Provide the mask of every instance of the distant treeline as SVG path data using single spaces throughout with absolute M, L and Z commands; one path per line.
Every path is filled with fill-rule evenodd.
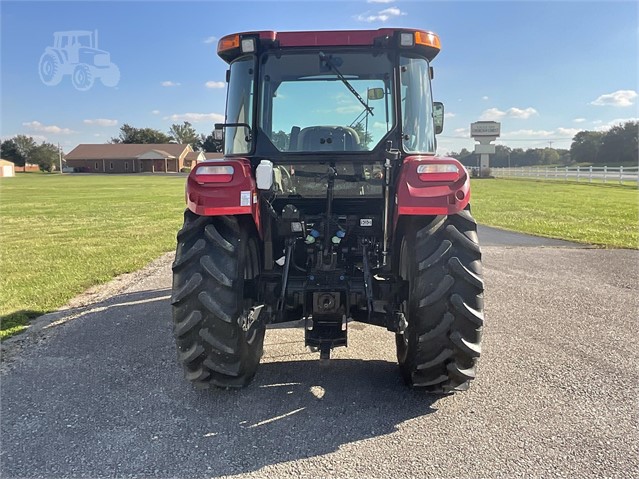
M 576 134 L 572 142 L 570 150 L 549 148 L 550 147 L 531 149 L 513 148 L 503 145 L 496 145 L 496 153 L 491 155 L 490 162 L 491 167 L 497 167 L 543 165 L 567 165 L 578 163 L 608 164 L 637 162 L 639 157 L 639 122 L 633 121 L 615 126 L 604 132 L 596 131 L 582 131 Z M 456 158 L 466 166 L 473 167 L 478 166 L 478 155 L 464 148 L 458 153 L 453 151 L 449 156 Z

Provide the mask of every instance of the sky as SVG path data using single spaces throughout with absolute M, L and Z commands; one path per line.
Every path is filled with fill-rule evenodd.
M 569 148 L 573 137 L 579 130 L 604 130 L 617 123 L 638 118 L 639 2 L 603 1 L 499 1 L 493 2 L 369 0 L 351 1 L 235 1 L 30 2 L 0 2 L 0 101 L 0 135 L 3 139 L 25 133 L 40 141 L 58 142 L 67 153 L 79 143 L 104 143 L 119 133 L 120 126 L 151 127 L 167 132 L 171 124 L 189 120 L 199 133 L 210 133 L 215 122 L 223 121 L 226 94 L 225 73 L 227 66 L 216 54 L 217 40 L 228 33 L 256 30 L 347 30 L 392 27 L 417 28 L 437 32 L 443 47 L 434 62 L 433 98 L 446 104 L 445 132 L 438 136 L 438 154 L 473 148 L 475 141 L 468 136 L 470 123 L 480 120 L 500 120 L 502 135 L 496 142 L 514 148 Z M 120 73 L 107 87 L 98 79 L 82 92 L 73 86 L 70 75 L 64 75 L 57 85 L 47 85 L 38 67 L 46 48 L 53 45 L 54 33 L 75 30 L 98 31 L 99 48 L 108 52 Z

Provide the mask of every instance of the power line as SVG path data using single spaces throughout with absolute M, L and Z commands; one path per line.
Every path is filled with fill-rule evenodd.
M 508 142 L 506 141 L 531 141 L 535 142 L 564 141 L 572 140 L 574 138 L 565 137 L 567 138 L 549 138 L 543 137 L 545 138 L 515 138 L 517 139 L 509 138 L 498 138 L 494 141 Z M 471 137 L 459 137 L 453 136 L 437 135 L 441 138 L 463 140 L 467 140 L 474 141 Z

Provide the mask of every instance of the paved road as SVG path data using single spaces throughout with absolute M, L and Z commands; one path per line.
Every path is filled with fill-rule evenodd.
M 90 307 L 68 312 L 74 319 L 22 338 L 23 350 L 5 365 L 2 378 L 1 419 L 2 443 L 0 477 L 178 477 L 201 478 L 224 475 L 243 477 L 565 477 L 638 477 L 639 471 L 637 314 L 639 307 L 639 252 L 622 250 L 488 246 L 484 247 L 487 324 L 478 378 L 467 393 L 439 398 L 407 390 L 400 381 L 394 357 L 393 337 L 381 329 L 352 322 L 349 348 L 336 351 L 330 365 L 323 366 L 303 346 L 303 331 L 295 329 L 268 330 L 264 358 L 254 384 L 241 391 L 198 391 L 185 384 L 175 360 L 168 301 L 170 284 L 169 256 L 113 296 Z

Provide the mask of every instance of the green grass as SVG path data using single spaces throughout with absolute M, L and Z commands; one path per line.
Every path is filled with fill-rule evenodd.
M 56 309 L 91 286 L 106 282 L 120 274 L 137 270 L 161 254 L 174 249 L 176 231 L 181 227 L 185 178 L 181 176 L 109 176 L 42 174 L 19 174 L 14 178 L 0 178 L 0 338 L 6 338 L 24 329 L 30 319 Z M 637 248 L 639 240 L 638 224 L 639 194 L 636 188 L 595 185 L 563 184 L 522 180 L 473 180 L 473 212 L 481 223 L 528 233 L 606 246 Z
M 162 253 L 174 249 L 176 233 L 182 222 L 185 177 L 181 176 L 82 176 L 51 174 L 18 174 L 15 178 L 0 178 L 0 338 L 5 338 L 24 329 L 29 319 L 57 309 L 73 297 L 94 285 L 106 282 L 117 275 L 139 269 Z
M 473 180 L 471 184 L 473 212 L 479 223 L 536 235 L 610 247 L 639 249 L 639 190 L 635 187 L 628 187 L 597 184 L 570 184 L 518 179 L 500 179 L 490 180 Z

